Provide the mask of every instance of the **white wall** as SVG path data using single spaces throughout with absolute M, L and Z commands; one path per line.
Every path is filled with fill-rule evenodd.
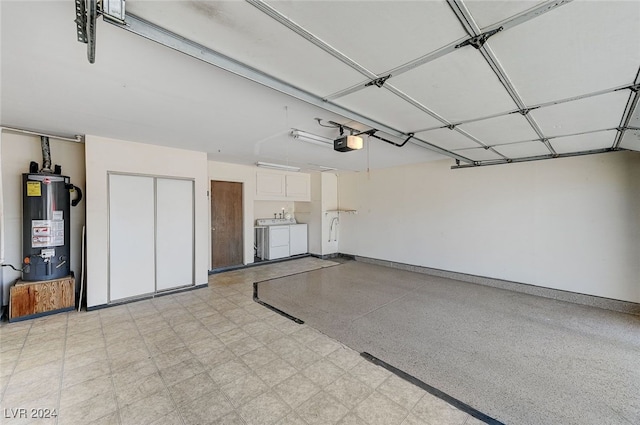
M 85 142 L 86 160 L 87 244 L 87 303 L 89 307 L 106 304 L 108 300 L 108 206 L 107 172 L 116 172 L 157 176 L 195 178 L 195 281 L 197 285 L 204 284 L 208 281 L 209 250 L 208 239 L 208 199 L 207 194 L 208 186 L 206 153 L 183 150 L 111 139 L 87 135 Z
M 321 173 L 317 172 L 310 174 L 310 202 L 295 202 L 296 218 L 298 222 L 308 224 L 308 247 L 309 253 L 316 255 L 322 255 L 322 217 L 321 213 L 322 207 L 322 182 Z
M 340 233 L 340 222 L 344 215 L 336 212 L 329 212 L 340 209 L 338 197 L 338 183 L 337 174 L 325 173 L 321 173 L 322 179 L 322 239 L 323 255 L 336 253 L 339 251 Z M 336 218 L 333 229 L 331 227 L 331 223 Z
M 295 206 L 293 201 L 263 201 L 259 200 L 254 202 L 254 216 L 256 219 L 261 218 L 274 218 L 274 213 L 281 214 L 283 210 L 290 213 L 295 214 Z
M 316 172 L 311 174 L 311 202 L 295 202 L 296 216 L 299 222 L 308 223 L 308 229 L 309 241 L 308 246 L 310 254 L 319 255 L 325 255 L 337 253 L 339 240 L 335 240 L 335 229 L 330 238 L 330 221 L 338 214 L 334 212 L 328 212 L 326 211 L 338 209 L 337 188 L 337 178 L 336 174 Z
M 359 215 L 340 215 L 340 251 L 344 253 L 501 279 L 640 303 L 640 153 L 619 152 L 605 154 L 470 169 L 452 170 L 450 160 L 339 176 L 339 198 L 341 207 L 359 209 Z
M 0 159 L 2 172 L 3 211 L 5 224 L 4 229 L 5 255 L 5 263 L 11 264 L 19 269 L 22 265 L 22 174 L 29 172 L 29 162 L 36 161 L 41 167 L 42 163 L 42 155 L 40 137 L 2 131 L 0 146 Z M 61 165 L 63 175 L 69 176 L 72 183 L 85 191 L 85 173 L 84 144 L 59 140 L 51 138 L 50 144 L 52 163 Z M 77 207 L 71 207 L 71 269 L 79 278 L 81 265 L 81 243 L 82 227 L 85 222 L 85 199 Z M 21 277 L 20 273 L 5 266 L 2 275 L 3 305 L 8 304 L 8 291 L 11 284 Z

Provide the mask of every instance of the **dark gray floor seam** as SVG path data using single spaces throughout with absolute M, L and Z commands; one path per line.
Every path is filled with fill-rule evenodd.
M 259 304 L 281 315 L 286 318 L 295 322 L 299 324 L 304 324 L 304 321 L 289 314 L 278 308 L 259 299 L 258 290 L 258 285 L 261 283 L 302 274 L 342 265 L 342 262 L 334 265 L 320 267 L 316 269 L 308 270 L 290 274 L 288 275 L 271 278 L 260 281 L 253 282 L 253 300 Z
M 453 406 L 459 410 L 464 412 L 490 425 L 505 425 L 505 424 L 483 413 L 463 402 L 426 383 L 411 375 L 401 370 L 366 352 L 363 352 L 359 354 L 370 362 L 384 368 L 395 375 L 416 386 Z
M 241 270 L 253 267 L 270 264 L 274 264 L 303 258 L 312 257 L 312 255 L 308 253 L 279 259 L 271 260 L 263 260 L 256 262 L 245 264 L 241 264 L 223 267 L 208 270 L 208 275 L 212 275 L 217 274 L 233 271 Z

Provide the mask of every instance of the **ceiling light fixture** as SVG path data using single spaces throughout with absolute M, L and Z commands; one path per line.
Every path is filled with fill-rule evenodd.
M 333 147 L 335 151 L 346 152 L 353 150 L 358 150 L 363 148 L 363 138 L 357 135 L 351 135 L 343 136 L 343 128 L 339 127 L 341 131 L 341 136 L 335 140 L 296 129 L 292 129 L 290 135 L 294 138 L 304 142 L 326 147 Z
M 338 171 L 338 169 L 337 168 L 329 167 L 317 164 L 311 163 L 307 164 L 310 165 L 314 167 L 317 167 L 321 172 L 330 171 Z
M 333 147 L 333 139 L 328 138 L 320 136 L 310 133 L 295 129 L 292 129 L 291 133 L 290 133 L 293 138 L 301 141 L 321 146 L 328 147 Z
M 288 171 L 299 172 L 300 168 L 298 167 L 280 164 L 263 162 L 259 161 L 255 163 L 259 167 L 272 169 Z

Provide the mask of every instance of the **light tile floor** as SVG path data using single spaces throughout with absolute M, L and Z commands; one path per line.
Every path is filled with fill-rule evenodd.
M 252 301 L 253 282 L 335 264 L 314 258 L 298 259 L 209 276 L 209 287 L 88 312 L 58 314 L 21 322 L 0 324 L 0 356 L 1 424 L 107 424 L 140 425 L 148 424 L 343 425 L 446 424 L 469 425 L 483 423 L 383 369 L 368 362 L 351 349 L 305 325 L 299 325 Z M 52 418 L 33 418 L 53 411 L 58 415 Z

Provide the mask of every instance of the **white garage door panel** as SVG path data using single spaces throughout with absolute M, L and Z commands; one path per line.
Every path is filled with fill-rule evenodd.
M 640 151 L 640 130 L 638 130 L 640 127 L 640 103 L 637 103 L 631 115 L 628 126 L 632 128 L 627 130 L 626 130 L 621 142 L 620 147 L 631 150 Z
M 109 174 L 109 273 L 110 302 L 145 294 L 153 293 L 155 285 L 154 278 L 154 182 L 152 177 L 130 176 Z
M 193 181 L 158 178 L 156 182 L 156 217 L 157 221 L 156 234 L 156 289 L 160 291 L 194 284 L 193 267 L 193 242 L 194 238 L 193 215 Z

